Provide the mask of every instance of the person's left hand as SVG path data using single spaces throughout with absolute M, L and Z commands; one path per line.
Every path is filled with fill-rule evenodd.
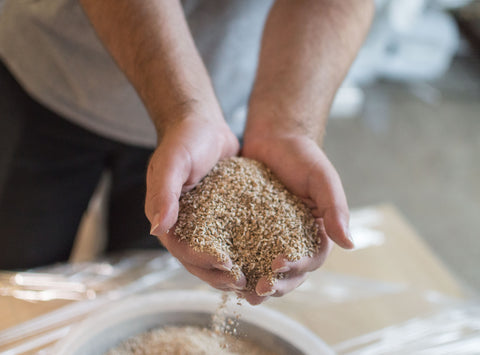
M 273 271 L 285 275 L 272 286 L 265 278 L 261 278 L 256 285 L 256 292 L 241 293 L 250 304 L 258 304 L 264 301 L 270 296 L 279 297 L 291 291 L 297 287 L 306 279 L 307 273 L 320 267 L 326 259 L 332 248 L 332 240 L 341 247 L 349 249 L 353 247 L 348 228 L 349 220 L 349 212 L 346 199 L 340 179 L 335 169 L 317 143 L 305 135 L 281 134 L 272 133 L 268 136 L 262 136 L 246 135 L 242 152 L 242 156 L 260 161 L 270 168 L 289 190 L 302 199 L 311 210 L 319 225 L 320 232 L 318 236 L 321 240 L 320 250 L 312 257 L 305 257 L 296 262 L 290 262 L 283 256 L 277 257 L 272 264 Z

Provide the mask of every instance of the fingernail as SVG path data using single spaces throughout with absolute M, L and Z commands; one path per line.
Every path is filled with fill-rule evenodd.
M 352 244 L 353 248 L 355 247 L 355 243 L 353 239 L 353 237 L 350 231 L 351 230 L 347 230 L 347 236 L 350 241 Z
M 224 271 L 229 271 L 227 272 L 231 271 L 232 268 L 230 266 L 230 268 L 224 264 L 214 264 L 213 267 L 219 270 Z
M 275 273 L 284 273 L 289 271 L 291 269 L 287 266 L 283 266 L 283 267 L 278 268 L 272 271 Z
M 264 293 L 258 294 L 260 293 L 256 293 L 259 295 L 257 296 L 266 297 L 273 295 L 276 291 L 274 290 L 270 290 L 272 291 L 268 291 Z
M 158 213 L 154 215 L 152 222 L 152 224 L 150 232 L 151 235 L 156 235 L 160 234 L 160 231 L 158 230 L 160 225 L 160 214 Z
M 349 224 L 350 223 L 345 223 L 347 224 L 343 224 L 343 227 L 344 235 L 347 236 L 348 239 L 351 243 L 353 248 L 354 246 L 354 242 L 350 231 Z

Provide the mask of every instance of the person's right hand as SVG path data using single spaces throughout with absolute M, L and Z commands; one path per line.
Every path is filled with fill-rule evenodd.
M 246 281 L 244 276 L 237 280 L 228 272 L 232 266 L 232 261 L 227 257 L 225 262 L 219 263 L 216 257 L 203 253 L 196 252 L 184 241 L 180 241 L 174 233 L 174 226 L 178 218 L 179 200 L 181 193 L 192 189 L 214 166 L 221 159 L 236 155 L 239 149 L 238 141 L 225 122 L 221 120 L 204 119 L 197 117 L 183 119 L 175 123 L 166 129 L 159 143 L 150 160 L 147 173 L 147 186 L 145 208 L 146 215 L 152 226 L 151 234 L 157 236 L 161 242 L 169 251 L 175 257 L 183 264 L 188 271 L 218 289 L 226 291 L 236 291 L 245 287 Z

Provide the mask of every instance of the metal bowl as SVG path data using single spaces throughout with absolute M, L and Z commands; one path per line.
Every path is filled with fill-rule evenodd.
M 128 338 L 155 328 L 166 326 L 192 326 L 209 327 L 212 315 L 218 307 L 221 301 L 220 295 L 215 293 L 194 291 L 163 291 L 135 297 L 113 304 L 106 310 L 85 320 L 66 337 L 57 344 L 54 353 L 61 355 L 102 355 L 109 350 Z M 231 315 L 240 314 L 239 324 L 237 330 L 239 334 L 269 350 L 280 355 L 326 355 L 335 354 L 326 344 L 305 327 L 280 313 L 262 306 L 238 305 L 233 301 L 227 303 L 227 314 Z

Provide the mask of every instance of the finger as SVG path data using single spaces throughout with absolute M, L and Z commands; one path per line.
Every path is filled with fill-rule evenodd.
M 246 285 L 246 279 L 244 276 L 237 280 L 235 278 L 233 274 L 229 272 L 212 269 L 209 270 L 202 268 L 197 267 L 191 264 L 184 264 L 184 266 L 188 271 L 202 280 L 206 282 L 211 286 L 217 289 L 229 291 L 240 291 L 244 289 Z
M 316 207 L 313 211 L 316 218 L 323 218 L 325 229 L 327 234 L 335 243 L 344 248 L 350 249 L 354 247 L 349 231 L 349 212 L 346 198 L 340 178 L 334 167 L 322 152 L 321 158 L 313 165 L 311 174 L 309 175 L 308 186 L 309 195 L 313 197 Z
M 289 261 L 285 256 L 281 255 L 277 256 L 272 263 L 272 271 L 275 273 L 280 273 L 292 275 L 295 275 L 316 270 L 324 263 L 332 248 L 332 241 L 327 237 L 322 220 L 318 220 L 319 230 L 317 237 L 319 240 L 319 248 L 315 254 L 311 257 L 307 256 L 302 257 L 300 260 L 294 261 Z
M 335 207 L 328 208 L 325 212 L 323 217 L 326 231 L 328 236 L 337 244 L 343 248 L 348 249 L 353 249 L 354 247 L 353 239 L 352 239 L 349 228 L 349 219 L 348 208 L 335 206 Z
M 183 264 L 190 264 L 196 267 L 209 270 L 212 269 L 217 269 L 223 271 L 230 271 L 234 265 L 227 254 L 211 255 L 213 254 L 199 252 L 195 251 L 186 241 L 180 239 L 171 231 L 167 234 L 162 234 L 158 237 L 161 242 L 169 251 L 176 258 Z
M 318 251 L 311 257 L 307 256 L 302 257 L 299 261 L 290 261 L 282 255 L 276 257 L 272 263 L 272 271 L 275 273 L 282 273 L 289 276 L 294 276 L 296 275 L 314 271 L 322 266 L 330 252 L 332 248 L 332 243 L 330 239 L 326 237 L 325 233 L 319 233 L 320 242 L 320 246 Z
M 290 292 L 296 288 L 304 282 L 307 277 L 307 273 L 303 273 L 291 277 L 285 276 L 285 278 L 276 280 L 273 284 L 265 277 L 261 278 L 257 283 L 255 291 L 259 296 L 263 296 L 280 297 Z
M 294 277 L 282 279 L 283 280 L 278 280 L 274 287 L 275 293 L 272 294 L 272 297 L 280 297 L 294 290 L 300 286 L 307 279 L 308 275 L 305 273 L 306 274 L 301 274 Z
M 150 234 L 158 236 L 168 231 L 176 222 L 178 216 L 179 200 L 182 188 L 189 176 L 191 168 L 190 160 L 187 153 L 177 148 L 172 148 L 168 146 L 161 146 L 156 150 L 151 159 L 148 167 L 147 176 L 147 186 L 145 208 L 145 212 L 152 226 Z
M 249 291 L 247 292 L 239 292 L 236 294 L 240 297 L 245 299 L 249 304 L 254 305 L 258 305 L 265 301 L 270 297 L 268 296 L 260 296 L 254 291 Z
M 293 275 L 302 274 L 306 272 L 310 272 L 316 270 L 324 263 L 322 262 L 326 259 L 321 257 L 321 254 L 318 253 L 310 257 L 306 255 L 297 261 L 290 261 L 281 256 L 276 258 L 272 263 L 272 270 L 275 274 L 279 273 Z

